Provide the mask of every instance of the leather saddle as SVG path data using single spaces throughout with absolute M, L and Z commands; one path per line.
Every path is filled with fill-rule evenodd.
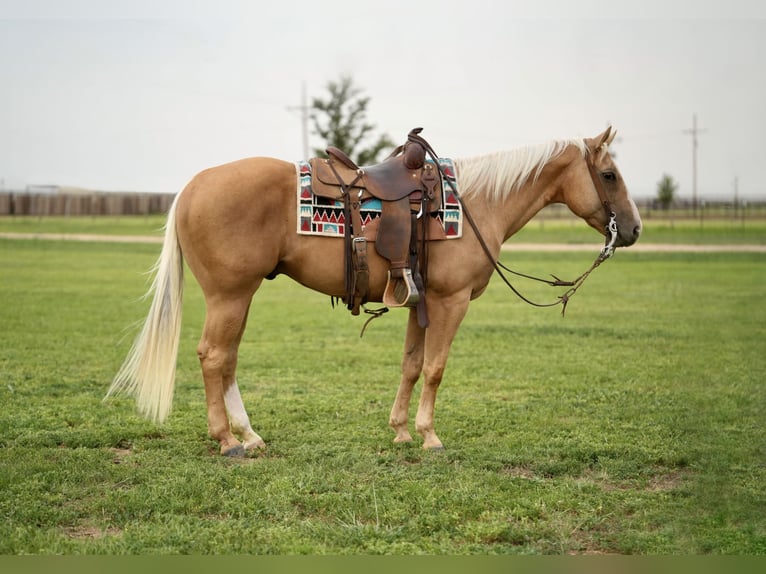
M 346 293 L 344 301 L 354 316 L 358 314 L 360 305 L 367 302 L 369 281 L 367 258 L 367 241 L 374 242 L 376 251 L 389 261 L 388 280 L 382 301 L 387 307 L 417 306 L 420 325 L 426 327 L 428 322 L 425 306 L 425 278 L 427 266 L 426 240 L 443 238 L 443 230 L 429 214 L 441 208 L 441 177 L 435 163 L 426 160 L 426 146 L 431 147 L 418 135 L 423 128 L 415 128 L 409 132 L 407 142 L 396 148 L 386 160 L 373 166 L 358 166 L 342 151 L 332 146 L 327 148 L 328 158 L 315 158 L 311 160 L 313 194 L 344 202 L 345 217 Z M 362 226 L 360 212 L 362 204 L 373 197 L 381 201 L 381 217 L 370 225 Z

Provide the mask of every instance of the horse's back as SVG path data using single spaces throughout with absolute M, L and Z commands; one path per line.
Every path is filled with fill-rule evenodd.
M 257 203 L 265 199 L 265 196 L 273 196 L 276 191 L 285 191 L 287 187 L 295 188 L 296 182 L 295 164 L 281 160 L 265 157 L 253 157 L 239 160 L 203 170 L 192 178 L 183 191 L 179 203 L 179 214 L 182 209 L 207 211 L 214 208 L 217 214 L 233 208 L 236 212 L 242 209 L 244 203 L 249 204 Z

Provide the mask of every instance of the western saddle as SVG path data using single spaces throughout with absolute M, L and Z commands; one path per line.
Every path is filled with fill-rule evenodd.
M 340 149 L 331 146 L 326 149 L 328 157 L 310 159 L 312 171 L 312 188 L 315 195 L 343 201 L 345 220 L 345 293 L 344 302 L 353 315 L 358 315 L 360 306 L 368 301 L 369 289 L 369 275 L 367 243 L 373 240 L 377 253 L 389 261 L 388 279 L 382 302 L 388 307 L 417 307 L 419 325 L 425 327 L 429 324 L 425 304 L 425 292 L 427 269 L 427 240 L 444 238 L 444 231 L 430 215 L 441 207 L 441 179 L 437 164 L 426 160 L 426 151 L 433 152 L 430 146 L 419 134 L 423 128 L 414 128 L 408 135 L 407 142 L 399 146 L 380 164 L 363 167 L 358 166 Z M 364 202 L 375 198 L 381 201 L 381 218 L 363 226 L 360 210 Z

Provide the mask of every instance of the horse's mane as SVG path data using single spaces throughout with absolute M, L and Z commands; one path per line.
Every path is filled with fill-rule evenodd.
M 500 201 L 523 186 L 531 175 L 535 181 L 547 163 L 558 157 L 570 145 L 576 146 L 584 154 L 588 151 L 583 139 L 568 139 L 551 141 L 543 144 L 533 145 L 515 149 L 455 160 L 461 192 L 463 196 L 479 193 L 485 194 L 489 200 Z

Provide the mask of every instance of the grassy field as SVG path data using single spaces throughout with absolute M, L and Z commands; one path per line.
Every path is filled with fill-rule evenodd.
M 640 243 L 658 243 L 725 244 L 766 244 L 766 219 L 735 220 L 730 218 L 713 218 L 703 221 L 684 219 L 673 220 L 654 217 L 644 220 L 644 231 Z M 119 235 L 154 235 L 159 237 L 165 221 L 164 216 L 146 216 L 118 217 L 20 217 L 0 216 L 0 232 L 25 233 L 65 233 Z M 597 234 L 579 219 L 573 216 L 550 218 L 541 217 L 534 219 L 510 241 L 537 243 L 581 243 L 598 245 L 600 240 Z
M 644 229 L 640 239 L 640 243 L 689 244 L 766 244 L 766 220 L 749 220 L 745 222 L 722 218 L 706 220 L 702 222 L 693 220 L 675 220 L 654 218 L 643 220 Z M 532 221 L 509 241 L 537 243 L 599 243 L 599 236 L 580 220 L 573 217 L 562 219 L 551 219 L 539 218 Z
M 206 433 L 204 397 L 195 351 L 204 313 L 199 288 L 188 276 L 174 413 L 163 427 L 138 418 L 130 399 L 100 402 L 136 331 L 127 327 L 143 317 L 147 270 L 158 252 L 159 245 L 0 240 L 0 509 L 0 553 L 345 553 L 555 554 L 578 553 L 663 554 L 766 554 L 766 429 L 764 423 L 766 364 L 766 254 L 659 254 L 622 252 L 596 271 L 570 304 L 565 319 L 557 311 L 526 307 L 496 281 L 472 306 L 455 343 L 437 405 L 437 428 L 447 448 L 443 453 L 422 452 L 418 445 L 394 445 L 386 421 L 396 387 L 406 312 L 394 311 L 371 324 L 363 339 L 357 338 L 362 321 L 330 306 L 328 299 L 282 278 L 266 284 L 256 297 L 240 355 L 239 382 L 255 428 L 270 445 L 265 453 L 243 460 L 223 459 Z M 575 276 L 589 264 L 593 254 L 518 253 L 503 260 L 526 272 Z M 523 286 L 533 298 L 553 297 L 544 287 Z M 96 232 L 132 233 L 115 223 Z
M 68 233 L 110 235 L 160 235 L 165 222 L 165 215 L 148 215 L 146 216 L 125 216 L 121 217 L 103 216 L 80 216 L 76 217 L 46 216 L 39 217 L 31 216 L 24 217 L 0 216 L 0 232 L 27 233 Z

